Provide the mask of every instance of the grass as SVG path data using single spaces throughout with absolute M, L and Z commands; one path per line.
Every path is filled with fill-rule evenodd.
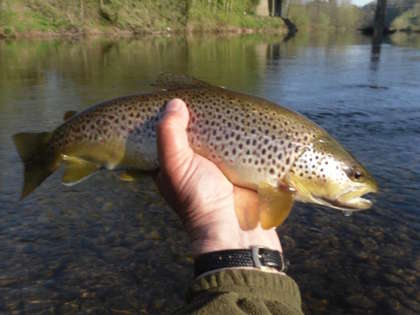
M 276 30 L 280 32 L 287 30 L 285 25 L 282 19 L 275 17 L 260 17 L 255 15 L 255 1 L 245 1 L 237 2 L 228 13 L 223 7 L 219 8 L 209 7 L 206 2 L 195 1 L 196 5 L 189 10 L 189 14 L 188 29 L 195 31 L 220 31 L 225 29 L 232 30 L 248 29 L 253 30 Z
M 177 31 L 238 31 L 242 29 L 288 31 L 282 20 L 278 18 L 265 18 L 254 16 L 256 0 L 230 0 L 233 4 L 229 12 L 220 4 L 224 1 L 192 0 L 103 0 L 101 5 L 99 0 L 83 0 L 83 12 L 81 9 L 79 0 L 75 1 L 61 0 L 0 0 L 0 35 L 44 33 L 124 33 L 143 33 Z M 217 5 L 209 6 L 209 2 Z

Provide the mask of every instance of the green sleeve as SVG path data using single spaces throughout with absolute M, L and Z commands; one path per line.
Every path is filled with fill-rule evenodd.
M 179 315 L 184 314 L 200 314 L 204 315 L 227 314 L 232 315 L 239 314 L 243 315 L 248 314 L 256 314 L 260 315 L 269 314 L 302 314 L 300 293 L 297 285 L 293 279 L 285 275 L 245 269 L 227 269 L 222 271 L 198 278 L 192 284 L 188 291 L 186 300 L 187 304 L 175 313 Z

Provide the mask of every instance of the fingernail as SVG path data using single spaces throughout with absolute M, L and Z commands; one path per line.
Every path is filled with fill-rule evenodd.
M 182 103 L 178 100 L 173 100 L 169 102 L 166 107 L 166 111 L 179 111 L 181 109 L 182 105 Z

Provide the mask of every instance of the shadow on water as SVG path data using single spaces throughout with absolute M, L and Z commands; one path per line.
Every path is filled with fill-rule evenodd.
M 278 229 L 290 264 L 289 273 L 300 285 L 306 314 L 420 314 L 419 278 L 420 268 L 419 218 L 417 192 L 420 181 L 420 148 L 413 144 L 418 142 L 420 126 L 420 92 L 418 46 L 412 38 L 391 37 L 391 42 L 382 46 L 381 59 L 373 60 L 369 39 L 353 34 L 300 34 L 284 42 L 281 37 L 260 35 L 238 36 L 149 37 L 119 40 L 105 39 L 0 41 L 0 209 L 0 313 L 39 314 L 49 312 L 61 314 L 97 313 L 152 314 L 169 312 L 182 304 L 185 290 L 192 277 L 192 263 L 188 241 L 179 221 L 158 195 L 151 179 L 146 178 L 137 183 L 121 183 L 112 172 L 102 172 L 73 188 L 60 185 L 60 172 L 50 177 L 27 199 L 17 203 L 22 177 L 22 166 L 9 136 L 17 132 L 51 130 L 62 122 L 63 113 L 68 110 L 81 110 L 104 99 L 152 90 L 150 85 L 161 71 L 186 73 L 219 85 L 267 98 L 295 109 L 317 122 L 347 147 L 379 180 L 381 191 L 372 210 L 346 217 L 334 210 L 298 204 L 285 224 Z

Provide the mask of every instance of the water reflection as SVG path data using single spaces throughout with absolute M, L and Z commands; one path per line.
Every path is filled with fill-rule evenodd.
M 420 264 L 418 233 L 420 229 L 417 189 L 420 184 L 420 149 L 417 145 L 420 127 L 420 110 L 419 51 L 413 39 L 391 38 L 392 45 L 383 45 L 377 68 L 372 72 L 370 40 L 355 34 L 301 34 L 284 42 L 281 37 L 258 35 L 245 36 L 159 37 L 120 40 L 104 39 L 0 42 L 0 252 L 0 312 L 40 314 L 46 312 L 67 313 L 164 313 L 182 304 L 184 290 L 192 276 L 188 242 L 181 225 L 156 192 L 153 182 L 147 178 L 138 183 L 122 183 L 111 173 L 103 172 L 72 188 L 60 186 L 60 174 L 55 174 L 24 202 L 17 202 L 22 178 L 22 166 L 9 138 L 14 132 L 51 130 L 60 123 L 66 110 L 82 110 L 99 100 L 151 90 L 150 84 L 161 71 L 187 73 L 216 84 L 265 97 L 298 110 L 324 127 L 355 154 L 379 180 L 382 191 L 374 209 L 348 218 L 333 210 L 298 204 L 286 224 L 279 229 L 290 264 L 290 274 L 300 283 L 306 314 L 407 314 L 420 312 L 419 280 Z
M 371 70 L 376 71 L 378 70 L 378 66 L 380 61 L 381 45 L 376 44 L 372 44 L 371 53 L 371 64 L 370 66 Z
M 394 45 L 405 47 L 420 48 L 420 36 L 416 33 L 404 33 L 398 32 L 391 35 L 389 41 Z

